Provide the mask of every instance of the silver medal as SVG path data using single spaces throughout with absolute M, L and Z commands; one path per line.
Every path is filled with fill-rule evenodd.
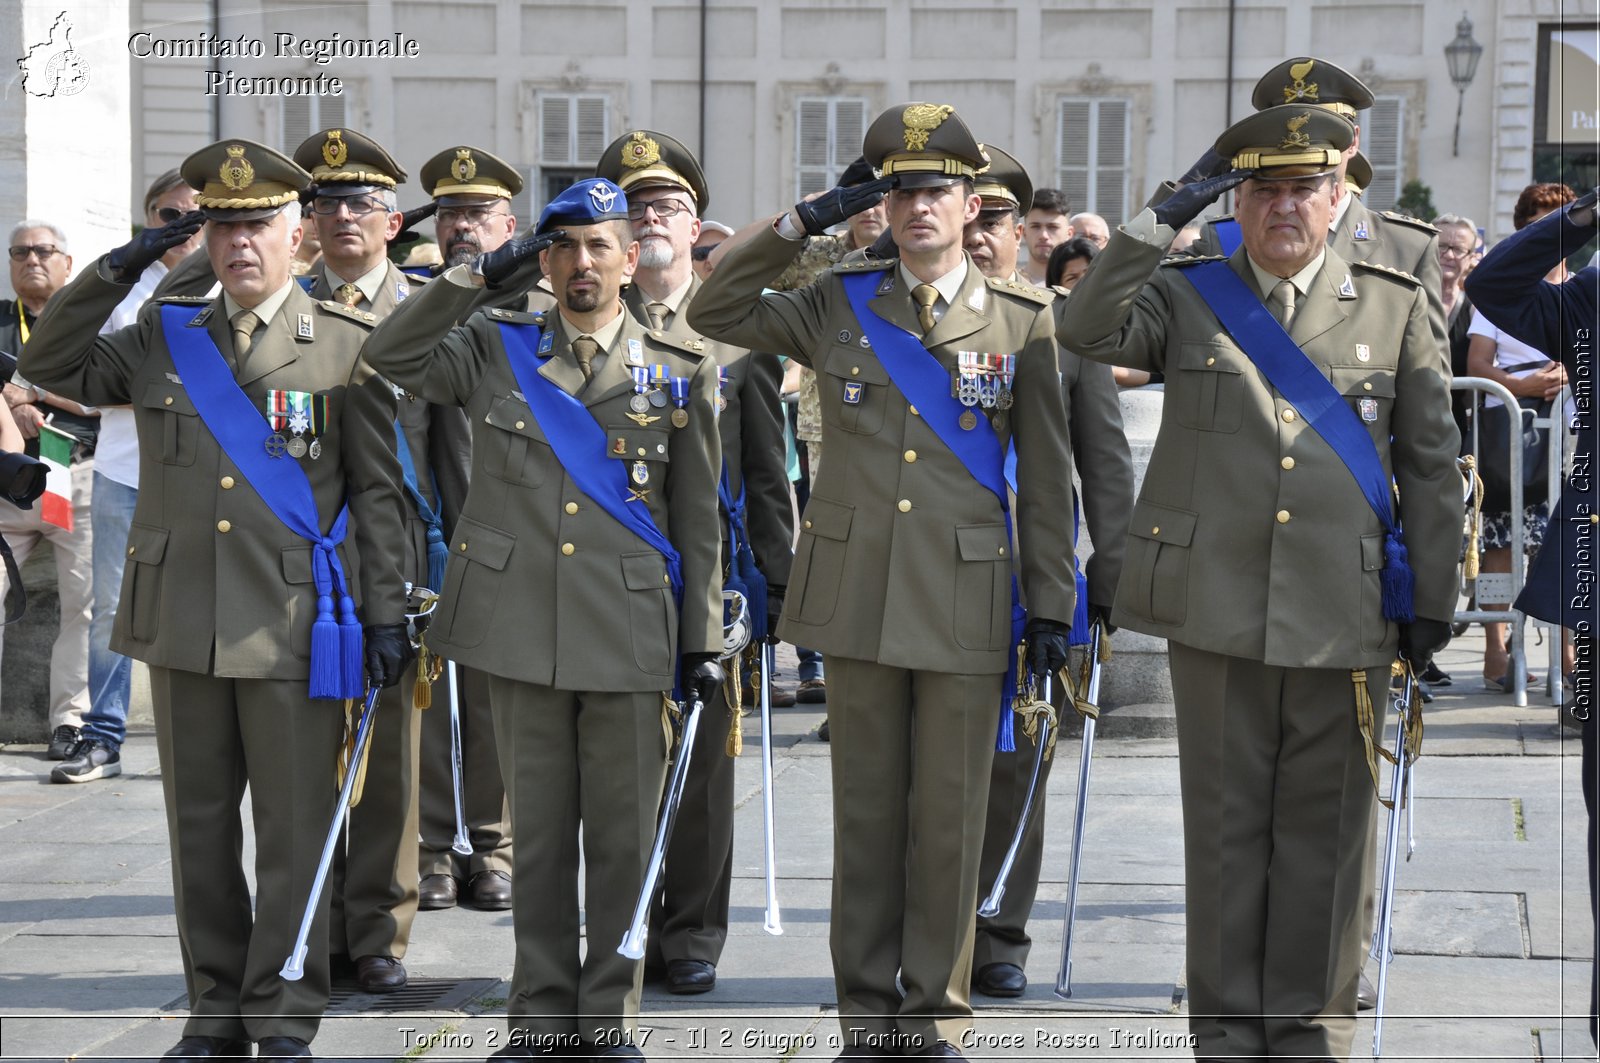
M 297 435 L 290 438 L 286 441 L 286 450 L 289 456 L 298 459 L 305 456 L 308 450 L 308 444 L 303 438 Z
M 629 402 L 630 409 L 636 413 L 644 413 L 649 409 L 650 403 L 646 396 L 642 394 L 636 393 L 630 397 Z

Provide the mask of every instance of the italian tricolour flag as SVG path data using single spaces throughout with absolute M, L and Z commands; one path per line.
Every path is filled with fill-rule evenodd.
M 41 520 L 71 532 L 73 527 L 72 510 L 72 490 L 70 468 L 71 453 L 75 442 L 74 437 L 44 423 L 39 429 L 40 458 L 47 466 L 46 490 L 39 500 Z

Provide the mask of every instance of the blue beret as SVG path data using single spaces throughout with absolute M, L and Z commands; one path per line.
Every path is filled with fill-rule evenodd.
M 542 233 L 564 226 L 586 226 L 605 221 L 627 219 L 628 206 L 626 196 L 619 186 L 604 178 L 591 178 L 578 181 L 563 191 L 546 206 L 540 217 L 535 233 Z

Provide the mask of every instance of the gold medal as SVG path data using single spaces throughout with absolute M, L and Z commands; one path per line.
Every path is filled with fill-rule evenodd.
M 680 407 L 673 410 L 671 414 L 671 423 L 676 428 L 683 428 L 687 426 L 689 418 L 686 409 Z
M 959 420 L 960 427 L 964 430 L 973 430 L 977 424 L 977 416 L 970 408 L 963 411 Z

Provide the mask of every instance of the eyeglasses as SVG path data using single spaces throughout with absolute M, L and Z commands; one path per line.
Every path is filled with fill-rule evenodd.
M 9 247 L 8 252 L 11 260 L 17 262 L 26 261 L 30 255 L 37 257 L 41 263 L 46 262 L 57 253 L 63 253 L 55 245 L 44 244 L 40 245 L 20 245 Z
M 692 247 L 691 254 L 691 261 L 702 262 L 708 261 L 711 253 L 714 249 L 716 245 Z
M 686 204 L 677 200 L 664 198 L 651 201 L 638 203 L 630 202 L 628 209 L 628 218 L 633 221 L 643 220 L 647 210 L 653 210 L 659 219 L 668 220 L 692 209 Z
M 472 227 L 479 227 L 485 224 L 491 217 L 507 215 L 506 211 L 484 206 L 473 206 L 469 207 L 440 207 L 436 214 L 436 222 L 449 226 L 464 220 Z
M 1439 246 L 1439 254 L 1443 256 L 1447 255 L 1455 257 L 1465 257 L 1470 255 L 1474 252 L 1474 247 L 1460 247 L 1441 243 Z
M 164 224 L 170 224 L 182 217 L 184 212 L 174 207 L 161 207 L 156 210 L 157 217 Z
M 370 195 L 358 195 L 345 197 L 320 196 L 313 200 L 311 207 L 313 213 L 323 216 L 331 216 L 337 214 L 342 204 L 352 216 L 363 216 L 379 211 L 387 212 L 388 208 L 381 199 Z

